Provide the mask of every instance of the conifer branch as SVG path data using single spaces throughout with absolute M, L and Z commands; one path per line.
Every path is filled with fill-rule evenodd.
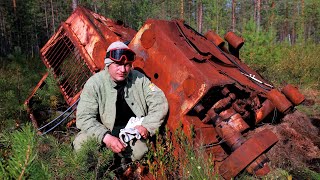
M 30 145 L 26 146 L 28 147 L 26 154 L 26 159 L 21 173 L 18 179 L 21 180 L 27 167 L 28 161 L 29 161 L 30 153 Z

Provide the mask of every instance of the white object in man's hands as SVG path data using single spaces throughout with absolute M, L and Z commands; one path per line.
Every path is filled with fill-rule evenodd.
M 121 129 L 119 135 L 119 137 L 122 143 L 123 143 L 127 146 L 129 144 L 126 144 L 135 138 L 140 140 L 141 136 L 138 130 L 134 128 L 136 126 L 141 124 L 144 118 L 135 117 L 131 117 L 128 122 L 125 128 Z
M 126 145 L 127 146 L 128 144 L 127 143 L 136 138 L 136 139 L 140 139 L 141 137 L 141 136 L 137 129 L 133 128 L 123 128 L 125 129 L 121 129 L 119 135 L 120 141 Z
M 126 126 L 125 125 L 125 129 L 128 128 L 133 128 L 138 125 L 141 125 L 144 118 L 145 117 L 138 118 L 140 117 L 131 117 L 128 122 Z

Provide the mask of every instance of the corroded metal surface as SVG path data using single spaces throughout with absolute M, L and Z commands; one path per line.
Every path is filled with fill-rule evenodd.
M 131 29 L 118 22 L 113 21 L 83 8 L 78 8 L 61 26 L 57 33 L 53 36 L 41 50 L 41 57 L 46 66 L 53 70 L 54 75 L 57 79 L 62 93 L 68 104 L 72 104 L 79 96 L 83 85 L 90 76 L 105 67 L 103 62 L 105 52 L 109 44 L 117 40 L 124 41 L 131 41 L 129 47 L 138 55 L 133 67 L 140 71 L 150 78 L 150 80 L 163 90 L 168 100 L 170 108 L 167 123 L 168 128 L 172 134 L 182 126 L 183 130 L 190 140 L 196 147 L 200 146 L 205 147 L 207 154 L 211 154 L 216 168 L 224 178 L 230 179 L 245 169 L 250 173 L 264 176 L 269 170 L 264 152 L 277 142 L 277 137 L 270 131 L 264 131 L 249 139 L 245 138 L 246 132 L 253 130 L 257 124 L 263 121 L 269 121 L 268 117 L 274 112 L 281 114 L 286 114 L 290 112 L 294 105 L 300 104 L 304 98 L 297 89 L 287 86 L 281 92 L 256 72 L 250 68 L 239 59 L 239 50 L 244 43 L 243 38 L 239 37 L 234 33 L 228 32 L 225 37 L 230 46 L 228 50 L 224 45 L 224 40 L 211 30 L 203 36 L 181 21 L 170 21 L 149 19 L 138 32 Z
M 234 177 L 250 163 L 253 161 L 262 154 L 265 150 L 269 148 L 277 142 L 278 140 L 277 136 L 271 131 L 266 129 L 258 133 L 253 137 L 249 139 L 230 155 L 221 165 L 219 169 L 219 174 L 220 174 L 226 179 L 230 179 Z M 265 166 L 267 161 L 260 161 L 260 166 L 264 167 Z
M 206 38 L 211 41 L 217 46 L 220 48 L 224 47 L 225 43 L 225 41 L 217 34 L 213 31 L 209 30 L 205 35 Z
M 296 104 L 296 106 L 301 104 L 305 99 L 304 95 L 300 93 L 298 89 L 292 85 L 289 84 L 285 86 L 281 91 L 295 106 Z
M 149 19 L 138 32 L 129 45 L 137 54 L 140 58 L 134 63 L 135 68 L 143 72 L 164 91 L 168 99 L 170 107 L 170 112 L 167 125 L 171 131 L 178 129 L 180 119 L 183 125 L 183 129 L 187 135 L 193 135 L 195 144 L 203 143 L 205 147 L 210 147 L 207 152 L 219 158 L 213 158 L 224 178 L 228 179 L 235 176 L 247 167 L 248 172 L 261 175 L 266 174 L 269 170 L 267 165 L 261 165 L 267 158 L 263 153 L 278 140 L 272 132 L 260 133 L 257 138 L 246 140 L 242 133 L 254 128 L 256 124 L 264 120 L 275 108 L 282 113 L 289 113 L 292 106 L 288 99 L 267 81 L 237 58 L 239 50 L 244 42 L 242 38 L 238 37 L 233 33 L 228 33 L 226 37 L 229 43 L 229 51 L 223 46 L 224 42 L 213 32 L 207 33 L 205 37 L 179 21 L 166 21 Z M 209 146 L 222 141 L 229 147 L 230 155 L 221 153 L 226 149 L 221 146 Z M 251 157 L 242 162 L 239 152 L 247 148 L 252 150 L 244 152 Z M 220 164 L 221 159 L 228 158 Z M 241 166 L 236 165 L 241 161 Z
M 266 93 L 267 97 L 281 113 L 287 114 L 293 107 L 292 103 L 286 98 L 286 96 L 276 89 L 273 89 Z

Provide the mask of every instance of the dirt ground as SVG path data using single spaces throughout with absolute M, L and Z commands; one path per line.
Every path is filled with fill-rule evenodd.
M 300 172 L 307 168 L 316 172 L 320 174 L 320 118 L 317 116 L 310 118 L 305 114 L 297 110 L 292 113 L 285 116 L 279 124 L 275 125 L 265 125 L 255 130 L 257 132 L 267 128 L 272 130 L 278 137 L 279 141 L 266 153 L 271 162 L 269 164 L 273 169 L 280 168 L 288 170 L 291 175 L 296 179 L 305 179 L 305 177 L 300 177 L 302 176 Z
M 319 167 L 320 159 L 320 134 L 319 127 L 313 125 L 320 119 L 310 119 L 304 114 L 296 110 L 295 112 L 284 117 L 282 123 L 278 125 L 270 127 L 273 131 L 278 137 L 279 141 L 268 153 L 268 155 L 273 165 L 273 166 L 282 167 L 290 166 L 295 167 L 310 166 L 314 170 L 320 173 L 320 165 Z M 318 162 L 318 165 L 319 166 L 315 166 L 317 163 L 314 162 Z

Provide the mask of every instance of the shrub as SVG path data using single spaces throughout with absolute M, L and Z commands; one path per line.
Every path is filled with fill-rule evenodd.
M 3 177 L 5 179 L 38 179 L 39 176 L 42 179 L 47 179 L 51 177 L 47 171 L 47 168 L 43 166 L 40 162 L 36 161 L 37 157 L 37 151 L 36 147 L 37 141 L 35 133 L 32 128 L 30 124 L 28 124 L 20 130 L 16 131 L 6 134 L 2 134 L 3 137 L 6 137 L 3 143 L 5 144 L 4 146 L 9 148 L 7 150 L 1 149 L 2 152 L 6 151 L 2 156 L 0 163 L 0 177 Z

